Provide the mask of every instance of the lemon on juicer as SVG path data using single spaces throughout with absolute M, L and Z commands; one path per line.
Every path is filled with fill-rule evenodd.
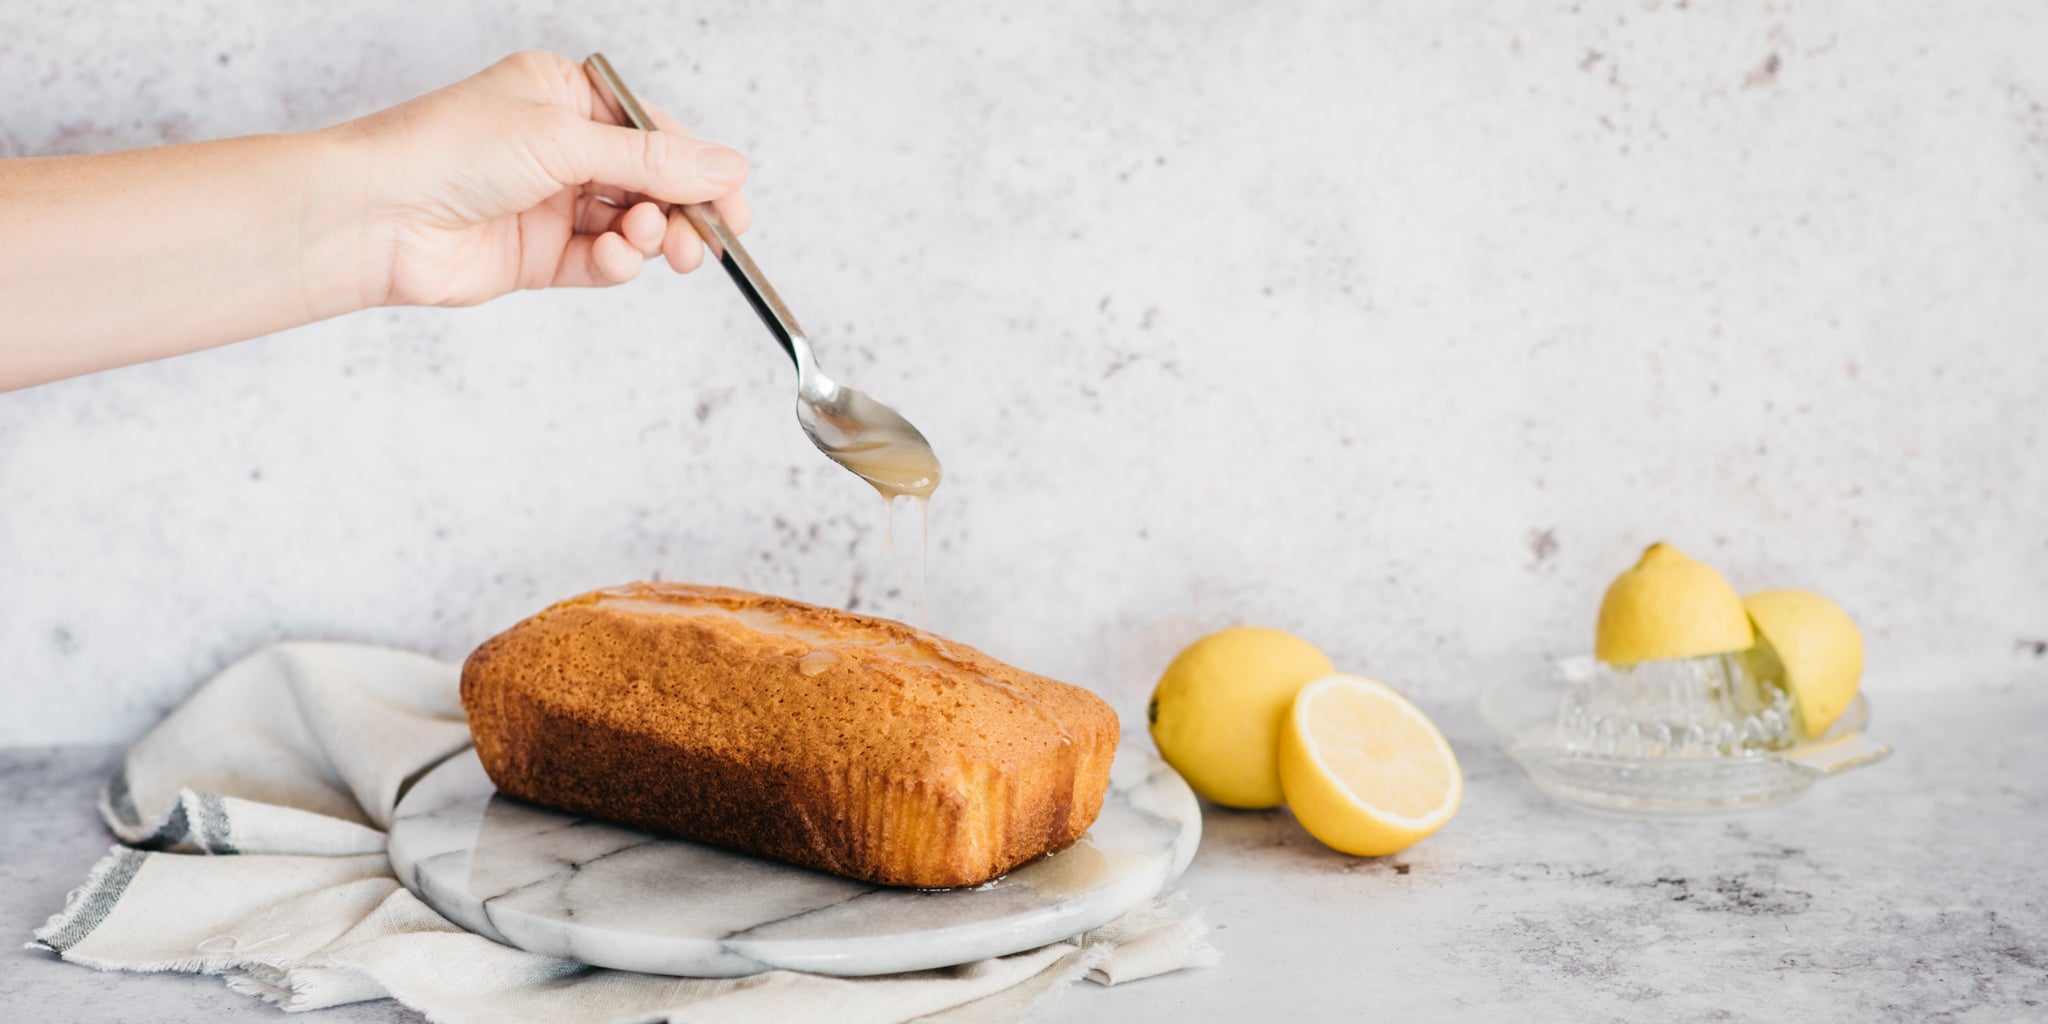
M 1864 662 L 1864 645 L 1859 630 L 1841 606 L 1823 596 L 1806 591 L 1783 589 L 1755 593 L 1743 599 L 1743 604 L 1754 625 L 1759 638 L 1750 665 L 1763 678 L 1778 682 L 1790 694 L 1802 737 L 1813 738 L 1825 732 L 1846 709 L 1857 693 Z
M 1226 806 L 1253 809 L 1276 807 L 1284 801 L 1276 759 L 1283 721 L 1297 692 L 1306 684 L 1335 671 L 1328 657 L 1307 641 L 1280 630 L 1242 625 L 1208 635 L 1183 650 L 1168 666 L 1155 689 L 1148 711 L 1150 732 L 1164 759 L 1203 797 Z
M 1637 564 L 1613 580 L 1600 606 L 1594 655 L 1601 661 L 1620 667 L 1652 660 L 1700 657 L 1746 650 L 1756 642 L 1749 614 L 1733 587 L 1716 570 L 1661 542 L 1649 546 Z

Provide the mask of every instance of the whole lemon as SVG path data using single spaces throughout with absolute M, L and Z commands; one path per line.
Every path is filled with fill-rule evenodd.
M 1599 610 L 1595 649 L 1597 659 L 1617 667 L 1650 660 L 1699 657 L 1748 649 L 1755 642 L 1750 618 L 1735 590 L 1720 573 L 1664 543 L 1651 544 L 1636 565 L 1616 578 L 1607 590 Z
M 1810 739 L 1824 733 L 1846 709 L 1857 693 L 1865 659 L 1863 639 L 1853 621 L 1839 605 L 1823 596 L 1806 591 L 1783 589 L 1755 593 L 1742 600 L 1760 638 L 1751 662 L 1760 677 L 1780 682 L 1791 695 L 1802 735 Z
M 1217 803 L 1238 808 L 1270 808 L 1284 802 L 1277 764 L 1280 733 L 1293 698 L 1305 684 L 1335 671 L 1331 662 L 1317 647 L 1285 631 L 1246 626 L 1226 629 L 1203 638 L 1186 648 L 1169 664 L 1153 694 L 1148 711 L 1149 729 L 1164 759 L 1182 775 L 1197 794 Z

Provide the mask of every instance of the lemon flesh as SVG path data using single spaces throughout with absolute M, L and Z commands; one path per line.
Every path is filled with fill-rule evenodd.
M 1600 607 L 1594 653 L 1599 660 L 1618 667 L 1650 660 L 1697 657 L 1745 650 L 1754 644 L 1754 632 L 1740 596 L 1720 573 L 1664 543 L 1650 545 L 1636 566 L 1618 576 L 1607 590 Z
M 1238 808 L 1267 808 L 1279 805 L 1283 798 L 1276 762 L 1281 724 L 1294 697 L 1303 685 L 1335 670 L 1329 659 L 1308 641 L 1279 630 L 1247 626 L 1227 629 L 1203 638 L 1182 651 L 1167 668 L 1153 694 L 1148 713 L 1151 734 L 1165 760 L 1180 773 L 1198 795 L 1217 803 Z
M 1800 590 L 1771 590 L 1750 595 L 1742 601 L 1760 639 L 1751 661 L 1752 671 L 1783 686 L 1791 696 L 1801 735 L 1808 739 L 1822 734 L 1839 718 L 1856 695 L 1864 665 L 1864 644 L 1858 628 L 1840 605 L 1820 595 Z
M 1402 696 L 1378 681 L 1335 673 L 1307 685 L 1296 697 L 1281 734 L 1279 772 L 1287 801 L 1299 822 L 1318 840 L 1342 852 L 1360 856 L 1380 856 L 1406 849 L 1433 833 L 1454 816 L 1462 797 L 1462 773 L 1450 745 L 1430 720 Z

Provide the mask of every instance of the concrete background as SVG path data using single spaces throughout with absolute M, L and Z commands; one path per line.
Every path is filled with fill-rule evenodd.
M 1650 541 L 1665 539 L 1721 567 L 1741 589 L 1804 585 L 1838 597 L 1866 627 L 1880 723 L 1887 689 L 2044 682 L 2048 648 L 2048 469 L 2041 452 L 2048 355 L 2048 8 L 2026 3 L 1248 5 L 1230 2 L 997 5 L 362 3 L 295 9 L 247 0 L 179 5 L 14 3 L 0 14 L 0 156 L 81 152 L 331 124 L 449 82 L 518 47 L 606 51 L 642 93 L 754 159 L 752 248 L 812 332 L 826 367 L 902 409 L 935 441 L 949 474 L 932 510 L 931 626 L 1026 667 L 1093 687 L 1132 714 L 1174 650 L 1209 629 L 1246 621 L 1300 631 L 1347 666 L 1439 702 L 1588 643 L 1600 591 Z M 468 311 L 378 310 L 203 354 L 0 396 L 0 742 L 116 741 L 135 735 L 216 668 L 274 638 L 354 638 L 452 657 L 557 597 L 638 577 L 721 582 L 907 618 L 874 493 L 809 450 L 790 417 L 790 370 L 723 277 L 651 271 L 639 283 L 603 293 L 524 294 Z

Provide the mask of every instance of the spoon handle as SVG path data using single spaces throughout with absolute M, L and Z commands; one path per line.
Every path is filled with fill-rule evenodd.
M 682 212 L 785 351 L 803 369 L 797 345 L 805 336 L 798 322 L 735 235 L 710 203 L 681 205 Z M 602 53 L 593 53 L 583 62 L 599 96 L 623 122 L 646 132 L 659 130 L 651 118 Z

